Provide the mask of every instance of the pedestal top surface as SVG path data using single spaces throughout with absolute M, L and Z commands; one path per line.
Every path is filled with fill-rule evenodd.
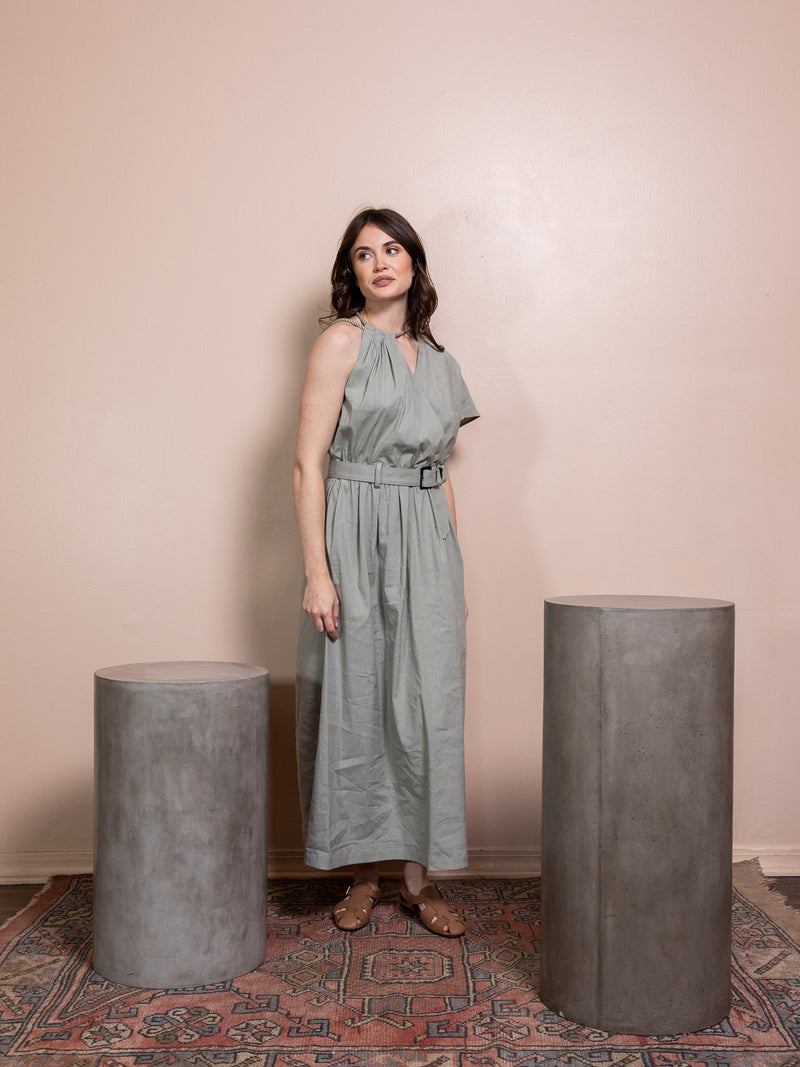
M 137 663 L 120 665 L 103 668 L 95 672 L 95 677 L 120 682 L 149 683 L 191 683 L 240 681 L 268 675 L 267 669 L 262 667 L 229 662 L 203 661 L 173 661 L 165 662 Z
M 723 609 L 735 607 L 732 601 L 689 597 L 654 596 L 642 595 L 588 595 L 584 596 L 549 597 L 545 599 L 545 604 L 613 610 L 679 610 L 683 611 L 694 610 Z

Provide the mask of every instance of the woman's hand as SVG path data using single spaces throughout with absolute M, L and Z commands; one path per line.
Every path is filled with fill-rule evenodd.
M 338 639 L 339 633 L 339 599 L 332 581 L 327 577 L 307 581 L 302 606 L 318 633 L 326 633 L 330 640 L 334 641 Z

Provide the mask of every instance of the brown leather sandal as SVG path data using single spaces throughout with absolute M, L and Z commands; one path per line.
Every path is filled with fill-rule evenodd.
M 454 912 L 449 907 L 442 897 L 437 887 L 433 884 L 424 887 L 419 895 L 413 895 L 403 886 L 400 891 L 401 905 L 418 916 L 425 927 L 436 934 L 447 937 L 459 937 L 465 933 L 465 925 L 462 919 Z
M 374 889 L 370 884 L 362 882 L 350 886 L 344 898 L 333 910 L 333 916 L 336 926 L 342 930 L 353 931 L 362 928 L 370 919 L 374 905 L 380 899 L 380 889 Z

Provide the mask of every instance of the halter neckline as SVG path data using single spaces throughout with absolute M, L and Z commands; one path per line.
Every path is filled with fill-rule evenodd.
M 373 328 L 377 329 L 381 332 L 390 333 L 393 331 L 383 330 L 371 323 L 364 317 L 360 311 L 356 311 L 356 316 L 360 321 L 363 329 L 364 326 L 370 326 Z M 409 332 L 407 328 L 398 333 L 392 333 L 396 340 L 404 336 Z

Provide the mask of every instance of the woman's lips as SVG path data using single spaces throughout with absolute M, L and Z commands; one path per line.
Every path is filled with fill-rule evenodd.
M 374 286 L 383 287 L 391 283 L 394 280 L 390 277 L 385 276 L 376 279 L 373 283 Z

